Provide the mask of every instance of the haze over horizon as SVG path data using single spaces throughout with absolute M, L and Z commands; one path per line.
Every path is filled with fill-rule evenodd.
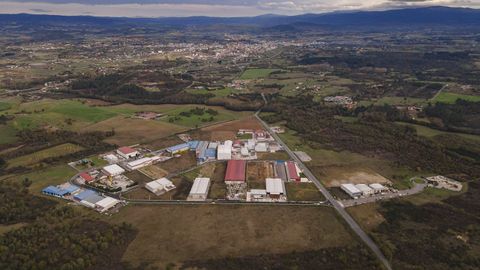
M 244 0 L 240 1 L 228 0 L 109 0 L 43 0 L 39 1 L 27 0 L 0 0 L 1 5 L 0 14 L 9 14 L 26 13 L 33 14 L 66 15 L 70 16 L 79 15 L 118 17 L 176 17 L 199 16 L 231 17 L 240 16 L 254 16 L 266 14 L 293 15 L 308 13 L 321 13 L 337 11 L 376 10 L 381 10 L 410 7 L 440 6 L 453 7 L 480 8 L 480 0 L 368 0 L 364 1 L 352 0 L 337 0 L 333 1 L 325 0 Z

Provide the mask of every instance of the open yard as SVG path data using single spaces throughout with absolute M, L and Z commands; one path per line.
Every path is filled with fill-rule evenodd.
M 124 261 L 137 265 L 144 261 L 163 269 L 170 263 L 178 264 L 187 260 L 211 259 L 227 257 L 235 257 L 264 254 L 275 254 L 313 250 L 330 247 L 342 247 L 357 243 L 339 220 L 333 210 L 329 208 L 280 206 L 182 206 L 139 206 L 131 205 L 122 209 L 120 213 L 111 217 L 104 217 L 111 222 L 117 223 L 126 222 L 131 224 L 139 230 L 137 237 L 129 246 L 123 257 Z
M 163 169 L 162 169 L 159 167 L 154 165 L 150 165 L 139 169 L 139 171 L 153 180 L 159 179 L 166 176 L 169 173 Z
M 27 166 L 33 165 L 40 162 L 44 159 L 52 157 L 56 157 L 66 155 L 77 152 L 83 150 L 83 147 L 70 143 L 66 143 L 49 148 L 30 154 L 22 156 L 12 159 L 8 161 L 8 167 Z
M 196 157 L 194 152 L 185 152 L 187 153 L 183 153 L 180 157 L 173 158 L 164 162 L 159 163 L 154 165 L 168 172 L 169 173 L 178 173 L 196 166 L 197 162 L 196 161 Z
M 316 186 L 312 183 L 302 183 L 288 182 L 284 185 L 286 186 L 287 197 L 289 201 L 320 201 L 325 199 Z
M 214 125 L 204 128 L 199 132 L 191 134 L 196 137 L 194 138 L 205 140 L 210 140 L 214 141 L 219 140 L 233 140 L 237 138 L 237 133 L 239 129 L 252 129 L 257 130 L 262 128 L 261 124 L 252 116 L 250 117 L 246 117 L 239 120 L 231 121 L 226 123 L 222 123 Z
M 247 165 L 247 181 L 249 188 L 258 189 L 265 189 L 265 179 L 268 178 L 274 177 L 274 170 L 273 163 L 269 162 L 248 162 Z
M 119 145 L 128 145 L 140 143 L 146 143 L 158 140 L 184 130 L 186 129 L 180 126 L 161 121 L 137 119 L 133 119 L 125 116 L 119 116 L 88 126 L 85 130 L 92 131 L 109 131 L 114 130 L 116 134 L 105 141 Z

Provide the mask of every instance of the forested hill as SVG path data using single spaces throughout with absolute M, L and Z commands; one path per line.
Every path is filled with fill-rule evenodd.
M 216 24 L 235 25 L 248 25 L 260 27 L 269 27 L 281 25 L 299 25 L 307 23 L 311 26 L 319 25 L 323 26 L 340 27 L 353 26 L 360 27 L 391 27 L 446 26 L 452 27 L 467 26 L 480 26 L 480 10 L 476 9 L 440 7 L 426 7 L 424 8 L 413 8 L 378 11 L 341 12 L 321 14 L 307 14 L 295 16 L 266 15 L 254 17 L 236 17 L 232 18 L 210 17 L 188 17 L 166 18 L 114 18 L 83 16 L 64 16 L 42 15 L 20 14 L 6 14 L 0 15 L 0 26 L 5 24 L 32 25 L 44 25 L 67 24 L 94 25 L 101 26 L 131 24 L 147 24 L 153 26 L 168 26 L 212 25 Z

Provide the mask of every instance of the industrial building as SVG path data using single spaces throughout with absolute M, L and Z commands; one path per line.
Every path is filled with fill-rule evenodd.
M 218 145 L 217 154 L 217 159 L 220 160 L 228 160 L 232 159 L 232 148 L 233 142 L 229 140 L 227 140 L 222 144 Z
M 89 183 L 93 181 L 94 181 L 94 177 L 93 177 L 88 173 L 84 172 L 79 175 L 79 177 L 83 183 Z
M 275 165 L 275 173 L 276 177 L 282 179 L 284 181 L 288 181 L 287 176 L 285 165 L 285 162 L 283 161 L 277 161 Z
M 49 186 L 45 188 L 42 191 L 43 194 L 56 197 L 62 198 L 71 194 L 66 190 L 64 190 L 54 186 Z
M 170 191 L 176 188 L 176 187 L 171 181 L 166 178 L 162 178 L 154 181 L 148 182 L 145 186 L 145 188 L 153 193 L 158 196 Z
M 160 157 L 156 156 L 152 156 L 154 157 L 146 157 L 136 160 L 129 162 L 126 165 L 129 170 L 136 170 L 141 168 L 152 164 L 160 159 Z
M 341 187 L 342 190 L 344 191 L 350 196 L 355 199 L 361 196 L 362 196 L 362 192 L 356 187 L 352 184 L 342 184 Z
M 109 176 L 115 176 L 123 174 L 126 171 L 123 168 L 118 165 L 114 164 L 112 165 L 111 165 L 103 167 L 103 172 Z
M 173 155 L 188 151 L 190 150 L 190 145 L 187 143 L 183 143 L 185 144 L 181 144 L 170 147 L 166 149 L 167 152 Z
M 383 185 L 378 183 L 373 183 L 375 184 L 370 184 L 369 187 L 372 188 L 375 194 L 381 193 L 389 190 L 388 189 L 388 188 L 384 186 Z
M 210 186 L 210 178 L 197 178 L 195 179 L 188 197 L 187 198 L 188 201 L 204 201 L 207 199 Z
M 361 191 L 363 196 L 369 196 L 374 194 L 374 190 L 367 185 L 365 184 L 356 184 L 355 187 L 359 190 Z
M 243 183 L 245 182 L 246 174 L 246 161 L 242 160 L 229 160 L 227 164 L 227 167 L 225 177 L 225 183 L 228 184 L 232 184 Z
M 267 194 L 269 198 L 279 200 L 286 200 L 286 190 L 284 182 L 279 178 L 267 178 L 266 181 L 266 194 Z
M 287 177 L 289 181 L 297 181 L 297 182 L 301 180 L 300 176 L 298 173 L 296 164 L 292 161 L 287 161 L 286 163 L 287 173 Z
M 120 201 L 116 199 L 109 197 L 105 197 L 105 198 L 95 203 L 95 209 L 100 212 L 102 213 L 116 206 Z
M 121 156 L 126 159 L 134 158 L 135 157 L 140 154 L 138 151 L 130 147 L 121 147 L 115 152 Z

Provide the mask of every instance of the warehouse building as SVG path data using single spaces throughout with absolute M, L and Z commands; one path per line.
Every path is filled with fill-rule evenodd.
M 190 150 L 190 145 L 187 143 L 183 143 L 185 144 L 181 144 L 170 147 L 165 150 L 172 155 L 173 155 L 188 151 Z
M 132 161 L 127 163 L 126 165 L 129 170 L 136 170 L 147 166 L 152 164 L 160 159 L 160 157 L 156 156 L 152 156 L 154 157 L 147 157 Z
M 189 145 L 190 151 L 195 151 L 197 148 L 200 142 L 201 141 L 193 140 L 192 141 L 188 141 L 187 144 Z
M 232 148 L 233 142 L 229 140 L 228 140 L 221 144 L 219 145 L 217 149 L 217 159 L 220 160 L 230 160 L 232 157 Z
M 355 187 L 359 190 L 361 191 L 363 196 L 369 196 L 374 194 L 374 190 L 367 185 L 365 184 L 356 184 Z
M 68 191 L 66 190 L 64 190 L 54 186 L 49 186 L 45 188 L 42 191 L 43 194 L 56 197 L 62 198 L 68 195 L 70 195 Z
M 153 193 L 158 196 L 170 191 L 176 188 L 176 187 L 171 181 L 166 178 L 162 178 L 154 181 L 148 182 L 145 186 L 145 188 Z
M 242 160 L 229 160 L 227 164 L 227 166 L 225 178 L 225 183 L 228 184 L 233 184 L 244 183 L 245 181 L 246 175 L 245 177 L 246 171 L 246 161 Z
M 296 165 L 293 161 L 288 161 L 287 163 L 286 161 L 287 174 L 288 180 L 291 181 L 297 181 L 297 182 L 301 180 L 300 176 L 299 176 Z
M 126 171 L 123 168 L 118 165 L 114 164 L 112 165 L 111 165 L 103 167 L 103 172 L 109 176 L 117 176 L 122 174 Z
M 369 187 L 373 189 L 374 193 L 376 194 L 388 191 L 388 188 L 384 186 L 383 185 L 378 183 L 373 183 L 375 184 L 370 184 Z
M 276 177 L 282 179 L 283 181 L 287 181 L 287 175 L 285 166 L 285 162 L 283 161 L 277 161 L 275 164 L 275 173 Z
M 80 181 L 81 179 L 81 182 L 85 183 L 89 183 L 95 180 L 94 179 L 89 173 L 84 172 L 79 175 Z
M 341 187 L 341 189 L 347 193 L 350 196 L 355 199 L 361 196 L 362 196 L 362 192 L 352 184 L 342 184 Z
M 138 151 L 130 147 L 119 147 L 121 148 L 117 149 L 117 154 L 118 154 L 124 158 L 127 159 L 133 158 L 140 154 Z
M 98 194 L 95 191 L 87 189 L 88 190 L 83 190 L 83 191 L 75 195 L 74 196 L 74 200 L 79 201 L 79 202 L 83 200 L 84 200 L 90 196 Z
M 109 210 L 117 205 L 120 201 L 116 199 L 109 197 L 105 197 L 105 198 L 95 203 L 95 209 L 100 212 L 102 213 Z
M 286 200 L 286 190 L 284 182 L 279 178 L 267 178 L 266 181 L 266 194 L 267 194 L 269 198 L 279 200 Z
M 210 186 L 210 178 L 197 178 L 195 179 L 188 197 L 187 198 L 188 201 L 204 201 L 207 199 Z

